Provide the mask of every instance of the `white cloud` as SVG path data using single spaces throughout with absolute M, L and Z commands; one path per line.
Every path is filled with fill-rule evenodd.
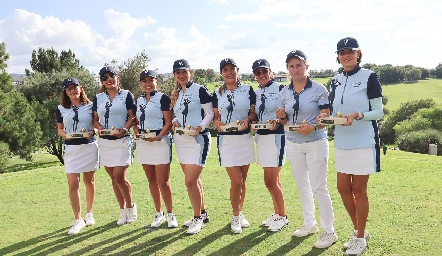
M 226 0 L 211 0 L 208 2 L 212 2 L 220 5 L 226 5 L 230 3 Z
M 216 26 L 216 28 L 221 29 L 230 29 L 230 26 L 224 25 L 226 24 L 223 24 Z
M 121 36 L 122 39 L 127 39 L 132 36 L 137 28 L 143 27 L 149 24 L 155 24 L 156 20 L 148 16 L 144 19 L 131 17 L 128 13 L 123 13 L 117 12 L 112 9 L 104 10 L 104 15 L 108 23 L 117 35 Z

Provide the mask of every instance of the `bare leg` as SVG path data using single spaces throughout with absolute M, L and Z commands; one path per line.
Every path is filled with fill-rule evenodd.
M 154 165 L 152 165 L 142 164 L 149 186 L 149 190 L 157 213 L 162 211 L 160 191 L 158 184 L 157 177 L 157 173 Z
M 274 208 L 275 213 L 276 213 L 280 216 L 285 216 L 285 210 L 283 192 L 281 186 L 281 184 L 279 178 L 279 173 L 281 169 L 281 167 L 264 167 L 264 178 L 265 184 L 269 191 L 272 197 Z
M 83 180 L 85 184 L 86 190 L 87 214 L 88 213 L 92 212 L 92 210 L 94 202 L 96 190 L 95 185 L 95 171 L 89 171 L 91 172 L 87 172 L 83 173 Z
M 123 195 L 120 190 L 120 189 L 115 180 L 114 175 L 114 167 L 105 167 L 106 172 L 107 172 L 110 177 L 112 181 L 113 190 L 120 208 L 120 209 L 124 209 L 125 207 L 125 203 Z
M 201 193 L 200 189 L 198 185 L 198 181 L 203 168 L 203 167 L 198 165 L 192 164 L 181 164 L 181 166 L 184 172 L 185 178 L 185 183 L 188 193 L 189 198 L 194 212 L 194 216 L 201 216 L 201 206 L 202 202 Z
M 165 204 L 168 213 L 172 213 L 172 191 L 170 183 L 170 164 L 161 164 L 163 165 L 159 165 L 155 166 L 157 181 L 158 185 L 160 189 L 161 195 Z
M 356 202 L 353 194 L 352 183 L 352 175 L 338 172 L 337 175 L 337 188 L 339 193 L 340 193 L 342 201 L 347 212 L 353 223 L 354 228 L 355 230 L 359 230 L 358 223 L 358 221 L 356 213 Z
M 358 222 L 358 231 L 357 238 L 364 238 L 364 232 L 366 225 L 367 220 L 369 211 L 369 202 L 367 192 L 367 187 L 369 175 L 353 175 L 353 192 L 356 203 L 356 214 Z
M 67 177 L 69 189 L 69 196 L 71 204 L 75 219 L 80 219 L 81 217 L 81 208 L 80 199 L 79 186 L 79 182 L 80 174 L 78 173 L 66 173 Z

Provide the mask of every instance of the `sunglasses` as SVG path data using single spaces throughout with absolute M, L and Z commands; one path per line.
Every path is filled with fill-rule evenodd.
M 76 87 L 68 87 L 64 90 L 68 91 L 66 92 L 73 91 L 75 90 L 75 91 L 79 89 L 79 86 L 74 86 Z
M 348 50 L 342 50 L 337 53 L 341 56 L 352 54 L 356 52 L 356 50 L 352 50 L 346 49 Z
M 268 74 L 269 70 L 268 69 L 264 69 L 262 70 L 257 70 L 253 72 L 255 76 L 256 75 L 259 76 L 259 75 L 264 74 Z
M 104 75 L 100 76 L 100 80 L 103 81 L 105 81 L 109 78 L 115 78 L 116 75 L 112 73 L 109 75 Z

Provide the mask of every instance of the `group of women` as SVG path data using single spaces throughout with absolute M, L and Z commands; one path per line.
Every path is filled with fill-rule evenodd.
M 178 223 L 172 209 L 172 190 L 170 184 L 170 165 L 172 158 L 172 141 L 174 142 L 178 159 L 184 174 L 185 183 L 194 216 L 183 223 L 187 228 L 187 234 L 197 234 L 209 220 L 204 201 L 204 189 L 200 178 L 211 147 L 211 139 L 208 127 L 212 121 L 218 132 L 217 145 L 220 165 L 224 166 L 231 182 L 230 195 L 232 210 L 231 229 L 233 233 L 241 233 L 242 229 L 251 226 L 242 212 L 246 193 L 246 182 L 250 164 L 255 162 L 254 140 L 256 144 L 257 164 L 264 169 L 264 182 L 272 198 L 274 212 L 261 224 L 274 233 L 289 225 L 279 173 L 286 157 L 290 161 L 293 176 L 299 193 L 304 221 L 301 227 L 294 232 L 293 236 L 302 237 L 319 232 L 315 216 L 314 198 L 317 202 L 323 232 L 314 246 L 318 248 L 327 248 L 339 240 L 334 227 L 334 216 L 331 197 L 327 188 L 327 170 L 329 155 L 329 147 L 325 125 L 321 124 L 321 119 L 341 113 L 346 122 L 335 126 L 335 167 L 337 171 L 337 187 L 354 228 L 351 238 L 344 246 L 347 254 L 361 254 L 366 250 L 369 233 L 365 230 L 369 208 L 367 189 L 369 175 L 380 170 L 377 122 L 382 116 L 382 90 L 376 74 L 359 66 L 363 55 L 355 38 L 348 37 L 340 40 L 337 45 L 337 62 L 342 65 L 343 71 L 332 79 L 330 93 L 323 85 L 312 80 L 308 75 L 309 64 L 306 54 L 300 50 L 291 51 L 285 60 L 291 81 L 288 87 L 275 83 L 269 62 L 265 59 L 258 59 L 251 66 L 259 87 L 255 92 L 251 86 L 240 82 L 237 63 L 229 57 L 220 61 L 220 71 L 224 84 L 211 94 L 205 87 L 192 81 L 193 72 L 187 60 L 181 59 L 174 62 L 173 69 L 175 84 L 170 97 L 158 91 L 156 75 L 151 69 L 140 72 L 141 87 L 144 93 L 135 101 L 132 93 L 120 87 L 118 74 L 111 66 L 100 69 L 101 91 L 91 103 L 77 79 L 72 77 L 63 82 L 63 91 L 57 111 L 58 134 L 65 138 L 65 163 L 71 203 L 75 219 L 68 234 L 76 234 L 84 227 L 95 223 L 92 212 L 95 192 L 94 173 L 101 163 L 111 178 L 114 192 L 120 208 L 118 226 L 137 220 L 137 206 L 132 199 L 131 183 L 125 177 L 133 156 L 133 142 L 129 130 L 133 127 L 135 135 L 142 135 L 136 142 L 138 152 L 137 161 L 143 166 L 156 212 L 151 227 L 158 227 L 167 220 L 169 227 L 177 227 Z M 80 172 L 86 185 L 87 212 L 84 220 L 81 216 L 79 186 Z M 264 124 L 257 130 L 253 139 L 251 128 L 255 124 Z M 82 130 L 83 138 L 71 139 L 71 135 Z M 163 213 L 161 197 L 164 202 L 168 214 Z M 95 140 L 94 131 L 98 131 L 99 141 Z

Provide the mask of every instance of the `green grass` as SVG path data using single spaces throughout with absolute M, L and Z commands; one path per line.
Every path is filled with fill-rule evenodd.
M 331 160 L 328 181 L 336 217 L 335 227 L 339 236 L 339 241 L 328 249 L 316 249 L 311 247 L 318 238 L 318 234 L 303 238 L 292 238 L 293 231 L 303 223 L 298 195 L 288 162 L 281 172 L 287 213 L 291 223 L 288 228 L 276 233 L 271 233 L 258 225 L 273 211 L 270 196 L 263 182 L 263 171 L 255 164 L 251 165 L 247 183 L 248 187 L 244 213 L 252 225 L 240 234 L 232 234 L 230 230 L 231 207 L 229 197 L 229 180 L 225 170 L 218 165 L 216 147 L 213 143 L 209 161 L 202 174 L 207 208 L 212 219 L 199 234 L 191 236 L 185 234 L 185 227 L 168 229 L 165 224 L 155 230 L 146 226 L 154 216 L 153 204 L 148 191 L 147 181 L 140 165 L 134 163 L 129 170 L 128 177 L 133 187 L 133 196 L 139 207 L 139 220 L 129 225 L 117 226 L 118 207 L 112 191 L 110 179 L 102 167 L 96 175 L 97 192 L 94 210 L 97 225 L 83 229 L 78 235 L 70 236 L 66 234 L 73 219 L 68 197 L 68 188 L 63 167 L 52 167 L 4 174 L 0 175 L 0 185 L 2 221 L 0 232 L 0 255 L 157 255 L 322 255 L 343 255 L 342 245 L 351 235 L 352 227 L 336 189 L 336 174 Z M 433 156 L 389 150 L 381 159 L 383 172 L 371 176 L 369 183 L 370 211 L 368 228 L 372 236 L 368 251 L 363 255 L 438 255 L 442 246 L 439 236 L 442 226 L 442 169 L 442 158 Z M 171 170 L 171 178 L 174 200 L 174 210 L 180 224 L 192 216 L 192 212 L 185 188 L 183 174 L 175 158 Z M 81 187 L 82 195 L 84 202 L 84 186 Z
M 32 161 L 27 161 L 24 159 L 22 159 L 17 156 L 13 156 L 13 157 L 9 159 L 9 161 L 7 165 L 2 171 L 6 173 L 23 171 L 26 170 L 31 170 L 39 168 L 46 168 L 56 166 L 61 166 L 61 164 L 57 158 L 53 155 L 51 155 L 45 152 L 41 152 L 43 153 L 36 153 L 32 154 Z
M 427 80 L 418 80 L 417 83 L 407 84 L 402 83 L 398 84 L 384 85 L 382 88 L 384 95 L 388 97 L 388 102 L 385 107 L 391 110 L 395 110 L 399 108 L 401 104 L 406 102 L 415 100 L 432 98 L 436 103 L 442 104 L 442 79 L 436 79 L 432 78 Z

